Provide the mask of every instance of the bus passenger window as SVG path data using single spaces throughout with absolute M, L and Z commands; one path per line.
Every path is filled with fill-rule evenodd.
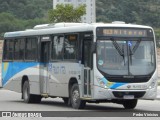
M 77 35 L 73 34 L 75 35 L 67 35 L 65 36 L 64 51 L 64 59 L 76 59 L 77 48 L 76 50 L 77 46 Z
M 63 50 L 64 42 L 64 38 L 61 34 L 60 36 L 55 36 L 53 37 L 52 46 L 52 52 L 51 53 L 53 54 L 51 55 L 53 60 L 62 60 L 63 58 Z
M 13 56 L 14 46 L 14 41 L 12 40 L 6 40 L 4 44 L 5 44 L 4 47 L 4 54 L 3 59 L 6 60 L 13 60 Z
M 14 47 L 14 58 L 15 60 L 19 60 L 19 55 L 20 57 L 19 52 L 19 42 L 20 44 L 19 40 L 15 40 Z
M 26 41 L 26 45 L 25 58 L 27 60 L 36 60 L 37 54 L 37 39 L 35 38 L 28 38 Z
M 25 44 L 25 40 L 20 38 L 21 39 L 16 39 L 14 43 L 14 49 L 15 47 L 14 52 L 14 59 L 17 60 L 24 60 L 24 56 Z
M 25 45 L 25 41 L 26 40 L 22 39 L 21 38 L 20 42 L 19 46 L 20 44 L 19 53 L 19 57 L 22 61 L 24 59 L 24 55 Z

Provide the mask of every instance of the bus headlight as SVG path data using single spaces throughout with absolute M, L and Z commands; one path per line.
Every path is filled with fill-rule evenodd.
M 150 89 L 154 88 L 156 84 L 154 81 L 150 84 L 149 89 Z
M 97 80 L 100 86 L 106 88 L 107 88 L 106 83 L 106 81 L 102 78 L 97 77 Z

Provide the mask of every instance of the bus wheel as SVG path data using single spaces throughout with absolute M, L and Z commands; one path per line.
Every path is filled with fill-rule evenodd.
M 41 101 L 41 96 L 39 95 L 34 95 L 30 94 L 30 89 L 29 82 L 27 81 L 25 81 L 23 85 L 23 90 L 22 94 L 24 101 L 24 102 L 29 103 L 40 103 Z
M 132 99 L 134 100 L 127 100 L 123 101 L 123 105 L 125 109 L 134 109 L 136 107 L 138 100 L 136 99 Z
M 71 97 L 70 95 L 71 100 L 71 104 L 73 108 L 78 109 L 83 109 L 85 107 L 86 103 L 86 102 L 80 99 L 80 94 L 78 84 L 76 83 L 75 85 L 74 83 L 71 89 L 71 93 L 70 91 L 71 95 L 70 93 Z

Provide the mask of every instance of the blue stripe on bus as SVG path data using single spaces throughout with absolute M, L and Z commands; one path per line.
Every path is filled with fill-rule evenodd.
M 104 85 L 108 88 L 113 89 L 115 89 L 128 83 L 115 82 L 110 82 L 104 77 L 100 79 L 102 80 L 100 81 L 103 81 Z
M 3 79 L 2 84 L 4 86 L 6 84 L 9 79 L 18 73 L 24 70 L 25 69 L 38 65 L 40 63 L 34 62 L 3 62 L 2 65 L 2 81 Z
M 115 89 L 128 83 L 115 83 L 109 88 L 111 89 Z

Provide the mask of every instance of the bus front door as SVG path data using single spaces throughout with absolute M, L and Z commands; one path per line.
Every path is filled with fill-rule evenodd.
M 41 50 L 40 63 L 41 63 L 40 68 L 40 93 L 43 95 L 48 95 L 49 91 L 49 77 L 48 72 L 49 58 L 50 50 L 49 52 L 50 48 L 50 41 L 41 41 L 41 48 L 40 52 Z
M 91 76 L 92 78 L 91 71 L 92 62 L 91 59 L 92 61 L 91 56 L 92 58 L 91 49 L 91 45 L 92 41 L 90 39 L 88 40 L 84 40 L 83 45 L 84 43 L 83 48 L 83 61 L 82 59 L 84 66 L 84 77 L 82 85 L 83 89 L 83 93 L 82 96 L 85 97 L 91 97 Z

